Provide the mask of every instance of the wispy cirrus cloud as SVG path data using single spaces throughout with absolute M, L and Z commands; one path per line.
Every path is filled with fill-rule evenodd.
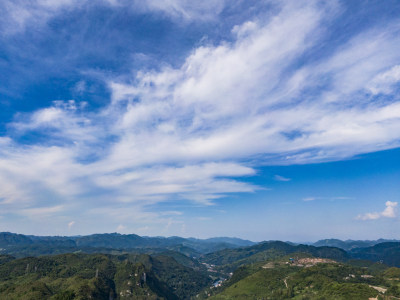
M 21 214 L 29 217 L 30 218 L 42 218 L 50 216 L 56 214 L 54 213 L 59 213 L 65 209 L 62 205 L 57 205 L 59 206 L 45 207 L 38 207 L 28 208 L 21 210 Z
M 374 220 L 382 218 L 396 218 L 397 216 L 397 208 L 398 202 L 387 201 L 386 204 L 385 202 L 386 207 L 382 212 L 378 212 L 368 213 L 361 215 L 359 215 L 355 218 L 358 220 Z
M 222 11 L 226 4 L 226 1 L 224 0 L 219 1 L 207 0 L 199 2 L 195 2 L 188 0 L 156 1 L 158 0 L 147 0 L 145 1 L 133 1 L 133 6 L 137 9 L 142 9 L 146 11 L 157 11 L 165 14 L 171 17 L 176 18 L 182 18 L 188 20 L 208 20 L 215 17 Z M 109 2 L 115 5 L 122 3 L 126 3 L 126 1 L 113 0 L 109 0 Z
M 302 199 L 304 202 L 308 202 L 312 201 L 321 200 L 335 201 L 340 200 L 350 200 L 355 198 L 343 196 L 326 197 L 316 196 L 312 196 L 310 197 L 306 197 Z
M 155 0 L 146 0 L 142 1 L 136 0 L 132 1 L 120 0 L 98 0 L 94 1 L 80 0 L 59 0 L 55 1 L 43 0 L 24 1 L 22 0 L 3 0 L 0 5 L 2 20 L 0 23 L 0 32 L 4 34 L 14 34 L 25 30 L 25 28 L 33 26 L 41 27 L 54 17 L 74 10 L 85 9 L 89 9 L 93 6 L 116 7 L 127 9 L 141 13 L 146 12 L 163 14 L 172 20 L 187 21 L 206 21 L 215 18 L 225 8 L 225 0 L 221 1 L 204 0 L 200 2 L 196 2 L 185 0 L 159 1 Z
M 75 221 L 70 221 L 68 224 L 68 229 L 73 229 L 71 228 L 75 225 Z
M 274 179 L 277 181 L 287 182 L 292 180 L 291 179 L 291 178 L 286 177 L 279 175 L 274 175 Z
M 46 21 L 52 17 L 72 7 L 77 8 L 81 6 L 85 1 L 69 0 L 50 1 L 44 0 L 24 1 L 18 0 L 14 1 L 6 0 L 1 2 L 0 6 L 2 13 L 2 21 L 0 21 L 0 29 L 3 34 L 12 34 L 17 33 L 25 29 L 26 26 L 32 26 L 45 24 Z
M 389 94 L 393 92 L 396 88 L 396 85 L 399 85 L 400 81 L 400 65 L 396 65 L 387 71 L 379 74 L 375 77 L 372 80 L 370 84 L 369 89 L 373 94 Z

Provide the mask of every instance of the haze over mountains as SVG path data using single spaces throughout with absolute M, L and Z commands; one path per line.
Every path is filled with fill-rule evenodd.
M 322 239 L 312 244 L 315 246 L 328 246 L 341 248 L 345 250 L 350 250 L 354 248 L 361 248 L 373 246 L 380 243 L 391 242 L 400 242 L 400 240 L 390 239 L 367 240 L 349 240 L 329 239 Z
M 179 252 L 189 257 L 198 257 L 202 255 L 208 258 L 208 263 L 215 263 L 212 257 L 216 256 L 217 261 L 223 256 L 222 260 L 227 264 L 231 264 L 235 261 L 260 253 L 271 248 L 278 249 L 286 254 L 294 252 L 306 252 L 319 257 L 338 257 L 342 260 L 353 258 L 361 258 L 376 261 L 383 260 L 390 265 L 397 265 L 400 261 L 395 255 L 400 248 L 400 241 L 380 239 L 373 241 L 362 241 L 330 239 L 320 240 L 312 244 L 304 245 L 295 243 L 276 241 L 269 241 L 257 243 L 237 238 L 223 237 L 204 239 L 173 237 L 144 237 L 134 234 L 125 234 L 113 233 L 66 237 L 54 236 L 38 236 L 17 234 L 8 232 L 0 232 L 0 253 L 14 255 L 18 257 L 66 253 L 81 251 L 89 253 L 95 253 L 99 252 L 106 253 L 126 252 L 159 253 L 168 250 Z M 329 256 L 323 253 L 328 250 Z M 233 255 L 234 259 L 229 258 Z
M 0 246 L 3 252 L 11 253 L 12 250 L 19 254 L 22 249 L 43 249 L 38 251 L 39 255 L 43 251 L 47 251 L 47 254 L 52 254 L 51 251 L 64 252 L 69 252 L 75 249 L 95 249 L 99 248 L 110 249 L 154 249 L 155 252 L 158 249 L 174 249 L 178 247 L 183 252 L 188 251 L 193 255 L 197 253 L 205 253 L 227 248 L 231 248 L 254 245 L 256 243 L 246 240 L 225 237 L 205 239 L 204 240 L 192 238 L 170 237 L 143 237 L 133 234 L 129 234 L 125 235 L 117 233 L 101 234 L 96 234 L 85 236 L 73 236 L 69 237 L 51 236 L 37 236 L 17 234 L 6 232 L 0 232 Z
M 208 252 L 213 247 L 220 247 L 231 248 L 243 246 L 251 246 L 258 242 L 231 237 L 217 237 L 205 239 L 188 238 L 184 238 L 176 236 L 170 237 L 155 237 L 141 236 L 134 234 L 125 234 L 115 233 L 95 234 L 84 236 L 39 236 L 18 234 L 9 232 L 0 232 L 0 246 L 10 246 L 40 244 L 59 245 L 81 247 L 106 247 L 112 245 L 112 248 L 129 248 L 152 247 L 163 247 L 181 245 L 196 248 L 203 249 L 202 252 Z M 366 240 L 351 240 L 329 239 L 323 239 L 316 242 L 312 242 L 302 243 L 319 247 L 322 246 L 336 247 L 346 250 L 350 250 L 354 248 L 363 248 L 373 246 L 380 243 L 391 242 L 400 242 L 400 240 L 390 239 Z M 287 243 L 296 245 L 300 243 L 294 243 L 287 240 Z

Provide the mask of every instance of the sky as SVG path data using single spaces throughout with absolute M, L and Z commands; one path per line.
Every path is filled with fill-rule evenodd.
M 400 2 L 395 0 L 343 1 L 205 0 L 201 1 L 179 0 L 2 0 L 0 4 L 0 231 L 40 235 L 79 235 L 110 232 L 131 233 L 148 236 L 175 236 L 205 238 L 219 236 L 232 236 L 258 241 L 269 240 L 314 241 L 325 238 L 356 239 L 400 238 L 400 218 L 398 211 L 400 190 Z

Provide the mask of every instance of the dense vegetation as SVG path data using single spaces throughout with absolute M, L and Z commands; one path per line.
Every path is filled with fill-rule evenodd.
M 187 299 L 199 292 L 210 284 L 210 279 L 205 273 L 183 266 L 170 257 L 162 255 L 155 257 L 147 255 L 126 255 L 114 256 L 99 254 L 64 254 L 55 256 L 48 256 L 36 258 L 30 257 L 8 261 L 0 265 L 0 299 L 126 299 Z
M 362 248 L 352 248 L 348 251 L 336 247 L 303 245 L 273 241 L 256 244 L 239 239 L 225 238 L 202 240 L 178 238 L 152 238 L 129 235 L 110 234 L 81 237 L 40 237 L 0 233 L 0 277 L 0 299 L 51 299 L 55 300 L 112 299 L 257 299 L 377 299 L 400 299 L 400 271 L 399 266 L 400 242 L 386 242 Z M 341 243 L 336 240 L 324 240 L 320 244 Z M 361 241 L 344 241 L 353 245 Z
M 234 249 L 226 249 L 207 254 L 202 257 L 202 261 L 211 264 L 220 266 L 221 270 L 227 271 L 231 271 L 242 265 L 268 260 L 283 256 L 288 254 L 297 252 L 310 254 L 316 257 L 330 258 L 343 261 L 349 258 L 348 254 L 344 250 L 331 247 L 317 247 L 305 245 L 290 245 L 290 244 L 278 241 L 274 241 L 272 242 L 265 242 L 253 246 Z
M 307 299 L 311 300 L 316 299 L 344 299 L 349 300 L 366 299 L 378 297 L 381 299 L 391 296 L 399 296 L 399 273 L 400 269 L 393 268 L 383 272 L 374 272 L 366 268 L 355 267 L 347 264 L 331 263 L 318 264 L 308 267 L 301 267 L 283 263 L 284 262 L 280 261 L 272 265 L 244 266 L 235 271 L 231 279 L 225 282 L 220 288 L 208 290 L 205 299 L 210 294 L 210 299 L 216 300 L 229 299 Z M 380 292 L 375 288 L 382 288 L 386 293 Z
M 361 259 L 365 259 L 375 261 L 380 261 L 388 265 L 400 267 L 400 242 L 387 242 L 385 243 L 381 243 L 370 247 L 364 248 L 358 248 L 351 250 L 351 254 L 354 258 Z

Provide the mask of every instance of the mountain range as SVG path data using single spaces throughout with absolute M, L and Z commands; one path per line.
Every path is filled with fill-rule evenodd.
M 204 239 L 173 237 L 144 237 L 133 234 L 124 235 L 116 233 L 67 237 L 22 235 L 3 231 L 0 235 L 0 299 L 50 299 L 54 300 L 115 299 L 302 299 L 382 299 L 400 297 L 400 242 L 383 240 L 371 241 L 345 241 L 329 239 L 306 245 L 279 241 L 267 241 L 256 243 L 251 241 L 227 237 Z
M 374 245 L 387 242 L 400 242 L 400 240 L 390 239 L 367 240 L 343 240 L 345 241 L 338 239 L 324 239 L 318 241 L 314 243 L 311 244 L 314 246 L 326 246 L 335 247 L 343 249 L 347 251 L 351 250 L 355 248 L 362 248 L 374 246 Z

